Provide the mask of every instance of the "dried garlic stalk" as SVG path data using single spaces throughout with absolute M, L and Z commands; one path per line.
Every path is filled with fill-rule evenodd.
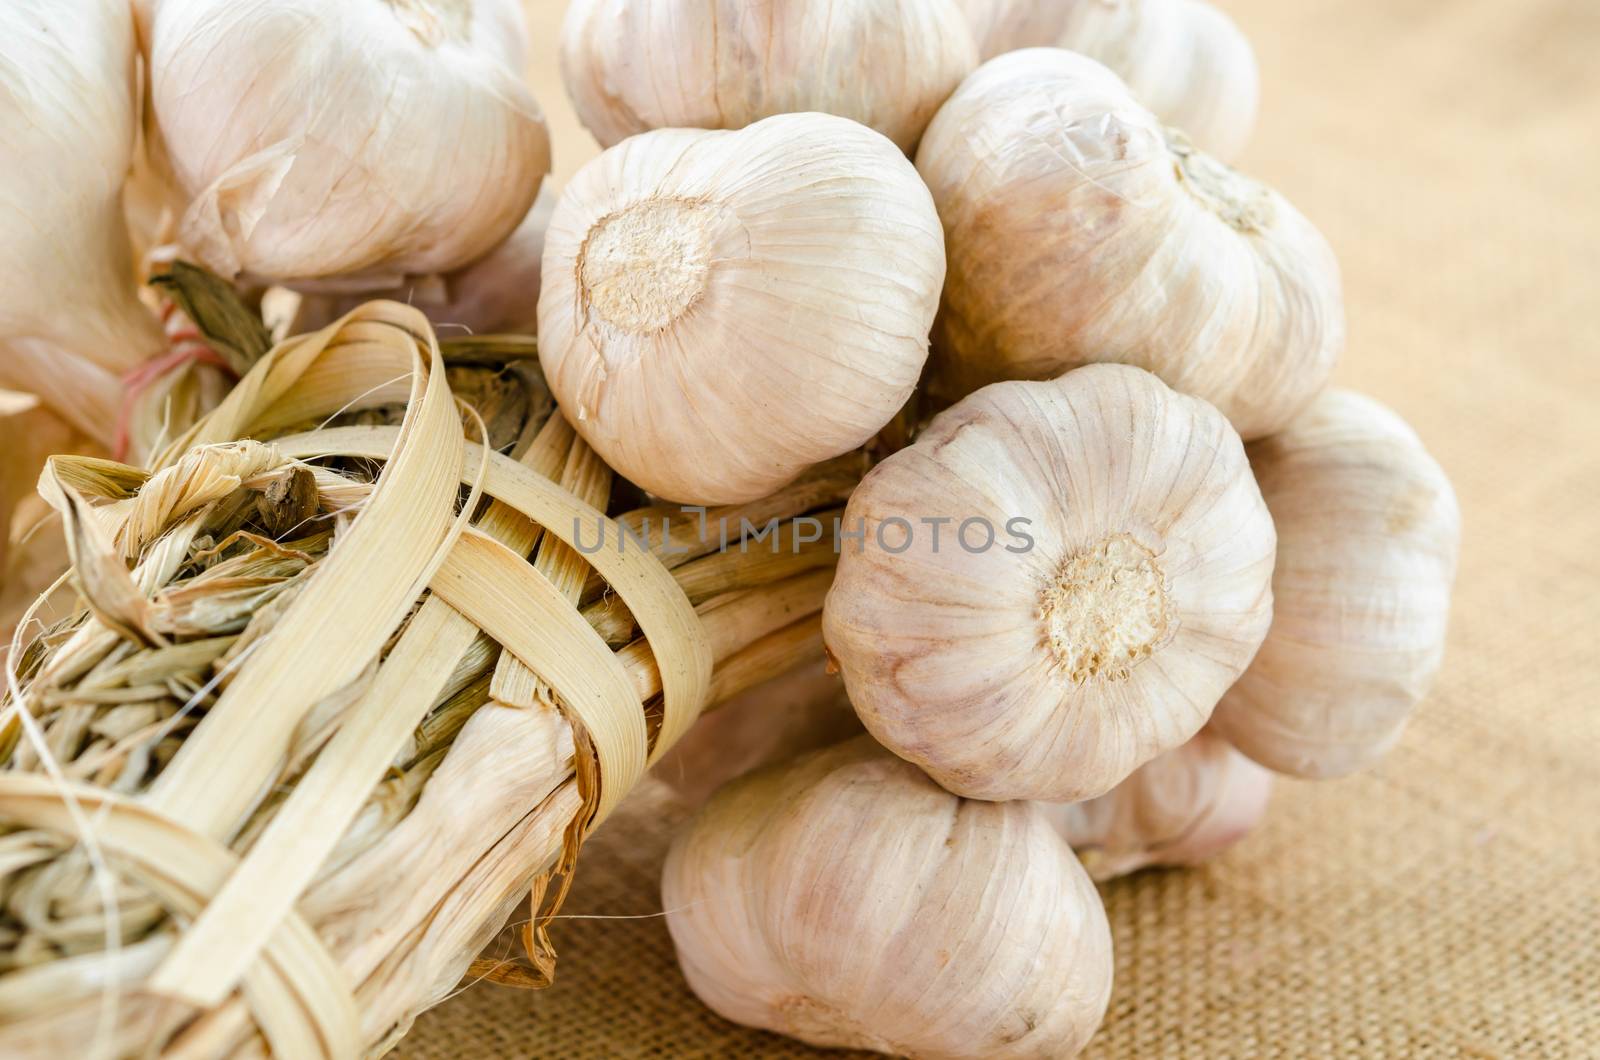
M 16 660 L 19 701 L 9 699 L 0 785 L 0 963 L 0 1051 L 16 1056 L 86 1055 L 108 1040 L 116 1052 L 202 1057 L 265 1047 L 285 1056 L 339 1056 L 381 1046 L 450 990 L 537 875 L 570 867 L 574 841 L 619 798 L 628 772 L 606 720 L 580 702 L 601 682 L 560 662 L 600 654 L 634 708 L 630 732 L 664 750 L 685 724 L 672 699 L 699 665 L 662 633 L 662 609 L 623 576 L 664 558 L 716 671 L 705 698 L 723 698 L 792 666 L 810 645 L 832 570 L 809 553 L 777 558 L 753 550 L 745 568 L 699 543 L 695 516 L 642 511 L 629 524 L 654 536 L 621 552 L 612 522 L 605 550 L 582 556 L 522 513 L 561 496 L 605 498 L 611 476 L 552 407 L 534 373 L 475 367 L 453 370 L 457 393 L 473 394 L 494 445 L 518 456 L 447 455 L 454 417 L 441 363 L 396 384 L 427 331 L 420 314 L 379 303 L 324 331 L 283 344 L 150 473 L 102 461 L 57 458 L 47 485 L 67 518 L 83 609 L 58 620 Z M 732 519 L 785 518 L 838 505 L 860 472 L 845 458 L 755 507 L 711 513 Z M 460 529 L 419 602 L 405 573 L 450 535 L 458 483 L 500 497 Z M 96 862 L 80 844 L 60 782 L 94 818 Z M 588 562 L 624 581 L 615 591 L 651 609 L 617 611 Z M 229 442 L 213 435 L 241 422 L 268 442 Z M 337 425 L 289 434 L 347 406 Z M 549 959 L 541 925 L 529 938 L 540 961 Z M 399 612 L 377 624 L 364 616 L 398 601 Z M 549 966 L 496 973 L 528 980 Z M 606 622 L 611 646 L 581 616 Z M 400 428 L 389 403 L 408 399 Z M 25 705 L 37 738 L 18 726 Z

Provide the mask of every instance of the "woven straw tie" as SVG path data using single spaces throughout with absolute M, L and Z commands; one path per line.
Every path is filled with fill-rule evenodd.
M 253 476 L 317 457 L 356 456 L 386 461 L 370 495 L 268 638 L 246 661 L 145 797 L 136 802 L 95 788 L 31 775 L 0 775 L 0 814 L 110 850 L 132 866 L 174 916 L 191 922 L 142 989 L 207 1010 L 184 1037 L 196 1045 L 252 1018 L 276 1056 L 358 1056 L 362 1043 L 352 986 L 320 939 L 293 911 L 296 903 L 480 631 L 504 646 L 502 662 L 545 684 L 573 726 L 584 807 L 570 829 L 565 868 L 582 839 L 696 719 L 708 696 L 712 659 L 709 640 L 686 595 L 660 561 L 643 549 L 621 549 L 622 529 L 593 505 L 531 467 L 467 442 L 433 333 L 420 311 L 383 301 L 363 306 L 322 331 L 287 340 L 260 361 L 216 410 L 156 458 L 153 473 L 136 495 L 91 509 L 71 460 L 53 460 L 40 487 L 64 516 L 76 567 L 99 580 L 85 590 L 98 621 L 138 631 L 145 586 L 191 545 L 207 507 Z M 226 846 L 269 781 L 277 757 L 312 706 L 354 680 L 405 625 L 370 683 L 244 859 Z M 575 605 L 590 566 L 621 596 L 654 652 L 663 699 L 661 725 L 652 740 L 641 706 L 641 690 Z M 238 441 L 339 412 L 355 392 L 367 403 L 406 399 L 401 426 L 318 430 L 265 445 Z M 530 564 L 526 557 L 541 529 L 566 546 L 556 563 Z M 602 546 L 578 559 L 574 536 L 580 526 L 603 529 Z M 482 493 L 495 501 L 475 527 L 468 523 Z M 472 487 L 466 504 L 456 505 L 462 484 Z M 142 559 L 130 574 L 122 557 Z

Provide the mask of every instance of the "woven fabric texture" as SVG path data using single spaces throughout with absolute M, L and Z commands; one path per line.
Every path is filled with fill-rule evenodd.
M 1146 873 L 1105 887 L 1118 963 L 1109 1017 L 1087 1053 L 1092 1057 L 1594 1057 L 1600 1050 L 1600 497 L 1600 136 L 1600 5 L 1590 0 L 1237 0 L 1225 4 L 1255 42 L 1263 70 L 1263 119 L 1243 166 L 1278 187 L 1323 229 L 1343 258 L 1351 332 L 1338 381 L 1374 395 L 1407 417 L 1454 479 L 1464 511 L 1464 543 L 1446 669 L 1399 748 L 1372 774 L 1333 783 L 1280 782 L 1266 825 L 1219 861 L 1200 870 Z M 679 977 L 663 920 L 569 920 L 557 926 L 558 984 L 539 995 L 479 985 L 422 1017 L 396 1052 L 409 1060 L 480 1057 L 800 1057 L 824 1054 L 720 1021 L 696 1002 Z M 567 913 L 618 916 L 660 913 L 657 867 L 677 812 L 659 789 L 646 789 L 587 849 Z M 542 99 L 555 112 L 560 172 L 568 175 L 593 147 L 576 132 L 553 69 L 556 0 L 532 0 Z

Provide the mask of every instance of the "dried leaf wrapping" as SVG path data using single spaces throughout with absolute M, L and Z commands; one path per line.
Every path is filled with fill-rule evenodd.
M 19 674 L 23 703 L 44 743 L 11 727 L 9 768 L 0 774 L 0 808 L 28 855 L 13 864 L 0 855 L 0 887 L 12 909 L 81 908 L 89 916 L 68 949 L 29 959 L 0 944 L 0 996 L 29 997 L 30 1020 L 14 1022 L 0 1005 L 0 1048 L 24 1057 L 87 1042 L 101 995 L 89 986 L 38 994 L 67 954 L 141 994 L 116 997 L 118 1043 L 132 1052 L 163 1043 L 178 1053 L 229 1053 L 258 1033 L 284 1055 L 344 1056 L 351 1041 L 372 1047 L 450 987 L 528 884 L 560 894 L 581 840 L 694 719 L 711 693 L 713 658 L 729 662 L 718 696 L 775 673 L 815 646 L 815 620 L 832 573 L 808 559 L 793 569 L 764 556 L 744 573 L 718 556 L 670 556 L 625 544 L 622 525 L 600 511 L 611 476 L 558 415 L 520 432 L 516 459 L 466 439 L 437 344 L 419 312 L 391 303 L 371 303 L 319 332 L 286 341 L 261 359 L 217 409 L 159 454 L 150 474 L 83 457 L 56 460 L 50 486 L 74 528 L 79 580 L 95 564 L 94 604 L 33 644 Z M 60 813 L 20 817 L 2 801 L 9 780 L 69 795 L 42 774 L 49 757 L 104 807 L 137 796 L 138 813 L 194 847 L 232 853 L 227 875 L 183 898 L 156 887 L 96 824 L 69 829 Z M 133 947 L 102 953 L 97 872 L 70 841 L 87 834 L 129 896 L 113 919 Z M 777 518 L 838 504 L 854 478 L 834 468 L 766 505 Z M 598 583 L 616 594 L 641 635 L 616 649 L 583 617 Z M 279 981 L 261 971 L 295 941 L 300 916 L 312 951 Z M 546 980 L 552 955 L 540 921 L 531 937 L 529 982 Z M 182 999 L 199 1018 L 152 1022 L 151 997 Z M 59 925 L 36 917 L 4 926 L 39 940 Z M 548 398 L 526 397 L 500 406 L 545 414 Z M 696 608 L 684 585 L 723 588 Z M 315 967 L 336 968 L 347 989 L 321 979 Z M 354 998 L 319 997 L 310 1011 L 301 988 Z M 527 339 L 495 340 L 506 350 L 527 349 Z M 315 427 L 337 413 L 347 426 Z

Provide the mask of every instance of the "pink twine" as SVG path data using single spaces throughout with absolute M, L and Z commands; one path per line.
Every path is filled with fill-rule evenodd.
M 118 413 L 112 451 L 113 459 L 124 462 L 131 442 L 130 435 L 133 406 L 142 394 L 168 373 L 192 365 L 208 365 L 234 375 L 226 361 L 204 341 L 204 337 L 174 303 L 165 301 L 160 316 L 171 347 L 168 353 L 145 362 L 123 376 L 124 391 Z

